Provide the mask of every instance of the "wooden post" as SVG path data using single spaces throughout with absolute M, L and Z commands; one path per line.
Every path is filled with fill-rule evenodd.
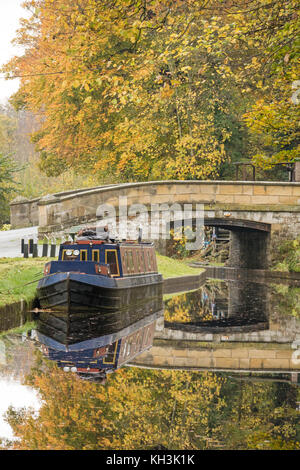
M 29 257 L 28 252 L 28 244 L 27 242 L 26 244 L 24 240 L 24 249 L 23 254 L 24 254 L 24 258 L 28 258 Z
M 50 253 L 50 257 L 56 257 L 56 243 L 52 241 L 51 240 Z
M 47 257 L 48 255 L 48 243 L 43 242 L 42 253 L 42 257 Z
M 38 257 L 38 243 L 36 239 L 33 244 L 33 247 L 32 254 L 34 258 Z
M 28 250 L 29 254 L 33 254 L 33 241 L 34 243 L 33 239 L 29 239 L 28 242 Z

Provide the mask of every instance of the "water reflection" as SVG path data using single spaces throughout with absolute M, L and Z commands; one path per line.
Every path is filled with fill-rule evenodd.
M 40 401 L 36 391 L 30 387 L 24 385 L 24 379 L 30 372 L 35 363 L 35 355 L 34 357 L 35 348 L 33 343 L 26 340 L 23 335 L 12 334 L 8 334 L 0 337 L 0 428 L 0 443 L 2 438 L 13 438 L 12 430 L 8 423 L 4 421 L 3 416 L 10 406 L 20 408 L 25 407 L 29 407 L 37 411 L 40 407 Z
M 268 289 L 266 285 L 259 284 L 252 282 L 242 282 L 230 281 L 226 282 L 218 281 L 209 281 L 202 288 L 192 292 L 176 296 L 166 301 L 165 306 L 165 326 L 168 328 L 180 328 L 192 331 L 224 332 L 241 331 L 256 331 L 268 328 L 268 311 L 269 307 L 268 298 Z
M 85 312 L 70 326 L 61 317 L 42 314 L 31 335 L 6 335 L 0 343 L 0 370 L 2 375 L 15 373 L 16 380 L 23 374 L 30 374 L 26 384 L 42 398 L 42 405 L 38 416 L 21 412 L 9 411 L 6 418 L 20 440 L 13 446 L 24 449 L 217 449 L 300 449 L 299 415 L 300 403 L 300 365 L 292 358 L 300 342 L 300 289 L 295 286 L 266 284 L 243 280 L 217 281 L 209 280 L 198 290 L 165 297 L 165 310 L 130 311 L 129 306 L 122 320 L 116 318 L 103 322 Z M 41 350 L 45 358 L 38 354 L 35 359 L 35 350 Z
M 156 340 L 152 349 L 138 358 L 131 365 L 149 367 L 178 368 L 195 370 L 228 371 L 264 373 L 282 372 L 287 373 L 298 373 L 300 369 L 300 301 L 300 287 L 265 284 L 252 281 L 231 280 L 227 281 L 209 280 L 201 288 L 194 291 L 174 295 L 165 299 L 164 321 L 158 321 Z
M 44 355 L 51 360 L 55 361 L 57 365 L 67 372 L 75 372 L 82 379 L 104 383 L 107 374 L 121 367 L 152 346 L 156 322 L 158 318 L 163 316 L 163 310 L 155 312 L 119 331 L 114 332 L 114 327 L 111 332 L 103 325 L 96 324 L 86 332 L 85 329 L 87 318 L 86 316 L 82 324 L 82 330 L 71 330 L 71 333 L 65 332 L 63 344 L 55 339 L 61 336 L 59 331 L 57 331 L 52 327 L 47 330 L 44 316 L 42 323 L 38 322 L 38 330 L 31 332 L 31 338 L 37 340 Z M 101 330 L 106 332 L 107 335 L 97 336 Z M 45 336 L 45 332 L 52 336 Z

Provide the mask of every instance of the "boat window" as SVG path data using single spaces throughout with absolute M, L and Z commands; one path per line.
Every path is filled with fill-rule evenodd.
M 92 250 L 92 261 L 97 262 L 99 262 L 99 250 Z
M 155 272 L 157 272 L 157 265 L 154 249 L 152 248 L 149 249 L 150 255 L 150 256 L 152 264 L 152 270 Z
M 129 272 L 128 259 L 128 255 L 127 251 L 123 251 L 122 256 L 122 263 L 123 273 L 125 274 Z
M 145 254 L 143 249 L 141 249 L 139 253 L 140 259 L 140 264 L 141 268 L 140 271 L 144 273 L 146 271 L 147 271 L 145 263 Z
M 141 253 L 139 249 L 138 251 L 134 252 L 136 253 L 137 262 L 138 272 L 142 272 L 141 255 L 140 257 Z
M 147 250 L 147 254 L 146 257 L 147 255 L 148 270 L 151 271 L 152 271 L 152 268 L 151 255 L 149 250 Z
M 87 250 L 81 250 L 80 253 L 80 260 L 83 261 L 87 261 Z
M 134 266 L 133 255 L 132 251 L 128 251 L 128 271 L 134 272 Z
M 72 261 L 77 259 L 79 254 L 79 251 L 75 249 L 63 249 L 62 251 L 62 255 L 61 259 L 64 261 Z
M 119 275 L 119 269 L 117 255 L 117 250 L 106 250 L 105 255 L 105 261 L 107 265 L 108 263 L 110 267 L 110 271 L 112 275 Z
M 137 249 L 135 247 L 132 251 L 133 256 L 133 260 L 134 266 L 133 272 L 137 273 L 138 271 L 139 273 L 139 253 Z
M 114 364 L 116 359 L 116 355 L 119 342 L 120 341 L 116 341 L 116 342 L 110 345 L 109 347 L 107 356 L 104 358 L 103 359 L 103 364 Z
M 150 251 L 150 255 L 152 263 L 152 267 L 153 271 L 157 271 L 157 267 L 156 260 L 155 252 L 152 248 Z

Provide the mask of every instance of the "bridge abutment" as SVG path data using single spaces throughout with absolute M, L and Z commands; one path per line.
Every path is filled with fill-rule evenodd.
M 269 264 L 270 256 L 269 250 L 270 244 L 270 233 L 261 231 L 249 230 L 230 231 L 230 243 L 229 258 L 227 265 L 231 267 L 246 269 L 267 269 Z

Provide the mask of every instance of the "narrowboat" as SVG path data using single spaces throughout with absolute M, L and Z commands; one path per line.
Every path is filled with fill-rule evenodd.
M 99 239 L 95 236 L 91 236 L 89 231 L 82 233 L 78 239 L 72 242 L 67 242 L 60 245 L 58 260 L 49 262 L 45 265 L 43 278 L 38 282 L 37 291 L 38 309 L 59 313 L 73 315 L 83 318 L 86 312 L 101 313 L 101 318 L 105 323 L 105 316 L 115 312 L 123 311 L 123 316 L 130 311 L 136 311 L 139 318 L 142 311 L 159 311 L 162 307 L 162 288 L 163 282 L 162 275 L 158 273 L 155 250 L 152 243 L 137 241 L 116 241 L 108 239 Z M 123 327 L 119 323 L 118 328 Z

